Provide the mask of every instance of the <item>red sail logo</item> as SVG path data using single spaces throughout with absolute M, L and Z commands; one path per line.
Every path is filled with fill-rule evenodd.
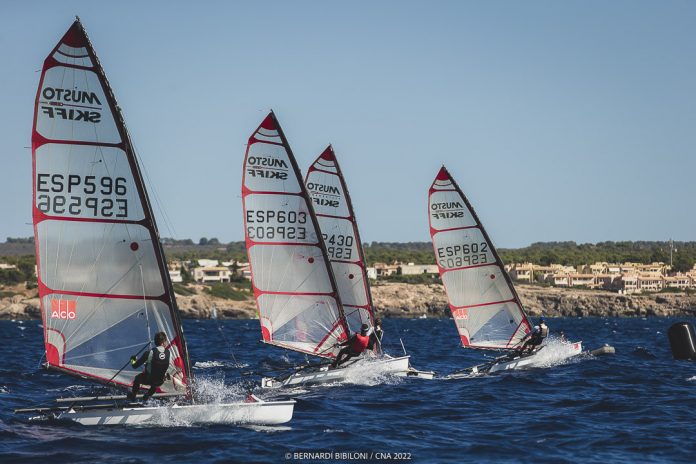
M 468 310 L 465 308 L 461 308 L 452 311 L 453 317 L 456 319 L 462 319 L 467 320 L 469 316 L 468 314 Z
M 51 300 L 51 318 L 64 319 L 72 320 L 76 318 L 76 300 Z

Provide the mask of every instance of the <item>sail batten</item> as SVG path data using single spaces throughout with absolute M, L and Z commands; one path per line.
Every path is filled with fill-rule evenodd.
M 429 224 L 437 264 L 448 298 L 452 315 L 463 346 L 481 349 L 510 349 L 516 347 L 530 330 L 530 325 L 519 298 L 498 254 L 483 226 L 470 203 L 444 166 L 439 172 L 429 191 Z
M 137 371 L 121 368 L 139 347 L 146 348 L 156 332 L 164 331 L 170 341 L 171 360 L 180 372 L 174 377 L 179 384 L 186 384 L 191 373 L 187 350 L 157 228 L 130 137 L 110 86 L 86 33 L 78 19 L 69 29 L 44 62 L 35 103 L 32 137 L 33 174 L 33 219 L 36 248 L 38 283 L 48 367 L 102 383 L 121 386 L 130 385 Z M 160 390 L 175 391 L 174 381 L 167 381 Z
M 305 184 L 312 200 L 321 232 L 328 254 L 350 330 L 354 332 L 359 332 L 362 324 L 374 325 L 374 310 L 366 270 L 366 265 L 356 219 L 345 179 L 333 149 L 330 145 L 317 158 L 308 170 L 305 180 Z
M 263 342 L 284 348 L 321 357 L 334 357 L 338 351 L 336 343 L 347 338 L 345 317 L 323 242 L 320 237 L 318 223 L 295 159 L 275 115 L 271 112 L 249 139 L 244 161 L 242 187 L 246 246 L 252 275 L 252 285 L 258 309 Z

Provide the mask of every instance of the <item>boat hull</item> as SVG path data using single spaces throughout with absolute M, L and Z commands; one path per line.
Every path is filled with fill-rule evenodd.
M 287 401 L 267 402 L 263 401 L 220 404 L 205 404 L 154 406 L 115 407 L 111 409 L 99 408 L 92 409 L 88 407 L 72 409 L 54 415 L 55 419 L 76 422 L 86 426 L 101 425 L 145 425 L 208 424 L 261 425 L 276 425 L 288 422 L 292 419 L 295 401 Z M 45 414 L 32 419 L 39 419 L 46 418 Z
M 263 378 L 261 384 L 262 388 L 279 388 L 286 387 L 305 386 L 346 381 L 349 378 L 354 375 L 361 369 L 370 369 L 379 370 L 382 374 L 409 377 L 432 378 L 435 373 L 418 371 L 410 367 L 409 362 L 410 356 L 403 356 L 394 358 L 388 357 L 370 362 L 370 364 L 358 364 L 354 363 L 348 366 L 333 369 L 327 366 L 299 371 L 285 378 L 280 379 L 276 378 Z
M 508 361 L 500 362 L 493 364 L 487 372 L 491 373 L 508 370 L 542 367 L 548 364 L 549 358 L 541 350 L 532 355 L 521 357 Z M 553 362 L 560 362 L 564 360 L 581 354 L 582 350 L 582 342 L 577 342 L 573 343 L 567 343 L 563 344 L 562 353 L 554 353 Z

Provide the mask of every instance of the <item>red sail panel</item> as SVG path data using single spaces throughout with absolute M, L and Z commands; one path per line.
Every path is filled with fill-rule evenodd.
M 484 349 L 509 349 L 515 347 L 531 329 L 518 296 L 491 241 L 471 205 L 447 170 L 443 166 L 429 190 L 429 218 L 430 230 L 439 271 L 447 293 L 453 318 L 456 324 L 463 346 Z
M 336 343 L 347 339 L 347 329 L 342 307 L 324 245 L 318 233 L 318 223 L 294 157 L 275 115 L 271 112 L 249 139 L 244 162 L 242 189 L 245 226 L 246 246 L 252 274 L 252 283 L 259 313 L 263 342 L 322 357 L 334 357 L 338 351 Z
M 137 372 L 131 369 L 119 371 L 132 355 L 145 347 L 159 330 L 165 332 L 170 340 L 171 360 L 179 370 L 174 379 L 177 385 L 186 384 L 190 373 L 190 365 L 171 285 L 151 208 L 129 136 L 109 84 L 81 23 L 77 19 L 45 60 L 36 97 L 32 139 L 33 171 L 33 217 L 40 298 L 48 366 L 79 376 L 122 386 L 129 386 Z M 175 383 L 169 381 L 161 387 L 161 391 L 176 391 Z
M 346 183 L 333 149 L 330 145 L 314 162 L 309 168 L 305 181 L 305 185 L 310 195 L 330 261 L 349 328 L 353 332 L 359 332 L 363 323 L 373 326 L 373 307 L 365 261 L 356 219 Z

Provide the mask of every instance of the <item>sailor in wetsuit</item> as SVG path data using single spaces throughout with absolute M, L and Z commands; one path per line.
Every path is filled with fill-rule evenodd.
M 383 336 L 383 330 L 381 326 L 381 318 L 375 318 L 374 323 L 374 327 L 369 339 L 368 348 L 376 353 L 381 352 L 381 343 Z
M 519 354 L 530 353 L 534 351 L 536 347 L 538 347 L 549 334 L 549 329 L 545 322 L 544 317 L 540 317 L 538 325 L 534 326 L 533 330 L 529 333 L 521 340 L 526 342 L 519 351 Z
M 368 324 L 362 324 L 360 333 L 355 333 L 347 340 L 337 345 L 344 347 L 339 352 L 331 366 L 335 368 L 336 367 L 354 357 L 358 356 L 368 347 L 370 328 Z
M 164 383 L 166 377 L 170 377 L 170 371 L 174 369 L 170 365 L 170 351 L 166 348 L 167 340 L 167 336 L 163 331 L 156 334 L 154 339 L 156 347 L 145 353 L 138 359 L 133 355 L 130 360 L 132 367 L 136 369 L 145 363 L 146 369 L 134 378 L 131 392 L 128 396 L 128 401 L 134 401 L 139 390 L 141 384 L 150 385 L 149 390 L 144 394 L 143 399 L 145 401 L 151 397 L 156 391 L 156 389 Z

